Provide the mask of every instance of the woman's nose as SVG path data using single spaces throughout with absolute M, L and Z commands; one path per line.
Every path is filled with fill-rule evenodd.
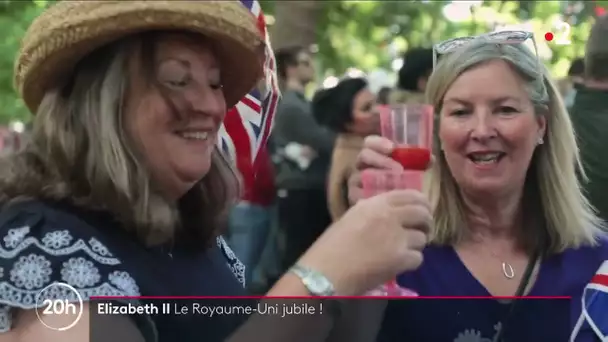
M 492 114 L 484 111 L 480 111 L 474 114 L 474 122 L 472 126 L 471 132 L 471 136 L 473 139 L 481 141 L 489 139 L 495 138 L 497 135 Z
M 227 110 L 225 101 L 223 95 L 218 94 L 218 91 L 209 86 L 205 85 L 206 86 L 197 87 L 196 91 L 189 92 L 187 96 L 187 100 L 193 113 L 194 114 L 214 116 L 222 116 Z

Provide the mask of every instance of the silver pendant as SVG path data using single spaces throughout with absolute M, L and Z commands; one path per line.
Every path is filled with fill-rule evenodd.
M 513 279 L 515 275 L 513 267 L 508 263 L 504 262 L 502 264 L 502 270 L 505 277 L 509 279 Z

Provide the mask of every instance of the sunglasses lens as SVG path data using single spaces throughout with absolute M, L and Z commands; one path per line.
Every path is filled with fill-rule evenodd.
M 461 37 L 463 38 L 458 38 L 449 40 L 442 43 L 439 43 L 436 47 L 436 49 L 437 53 L 442 54 L 448 53 L 455 50 L 469 42 L 473 38 L 469 37 Z
M 530 38 L 531 38 L 531 33 L 524 31 L 498 31 L 483 36 L 475 37 L 464 37 L 452 39 L 442 42 L 436 45 L 435 49 L 438 54 L 445 54 L 453 51 L 457 49 L 475 39 L 484 37 L 492 41 L 499 41 L 505 43 L 518 43 L 523 42 Z
M 434 67 L 436 66 L 438 55 L 442 55 L 450 53 L 466 45 L 472 41 L 477 39 L 484 40 L 487 42 L 498 44 L 524 44 L 529 47 L 526 43 L 527 39 L 532 39 L 531 45 L 538 59 L 538 52 L 534 41 L 534 37 L 532 33 L 525 31 L 499 31 L 479 36 L 455 38 L 436 44 L 434 48 Z M 539 65 L 540 67 L 540 60 L 538 60 Z
M 522 31 L 498 31 L 500 32 L 495 32 L 489 35 L 490 38 L 494 40 L 498 40 L 506 42 L 522 42 L 526 40 L 530 37 L 528 32 Z

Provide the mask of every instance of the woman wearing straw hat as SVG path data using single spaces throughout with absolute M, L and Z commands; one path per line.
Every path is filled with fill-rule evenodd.
M 255 86 L 263 71 L 259 56 L 264 42 L 248 10 L 237 1 L 67 1 L 54 4 L 30 25 L 17 58 L 15 81 L 25 103 L 35 116 L 30 143 L 19 153 L 0 161 L 0 341 L 88 341 L 90 328 L 92 341 L 324 341 L 340 307 L 324 306 L 323 314 L 298 316 L 200 314 L 202 306 L 234 310 L 241 302 L 200 303 L 197 316 L 191 302 L 171 307 L 186 307 L 190 315 L 119 314 L 130 304 L 131 310 L 146 311 L 149 298 L 114 300 L 103 306 L 87 304 L 93 296 L 236 296 L 245 294 L 242 284 L 243 267 L 220 237 L 227 210 L 237 199 L 238 183 L 234 170 L 215 145 L 225 112 Z M 397 192 L 362 202 L 331 226 L 267 295 L 271 296 L 358 295 L 419 264 L 430 218 L 427 201 L 407 191 Z M 393 209 L 379 215 L 380 207 Z

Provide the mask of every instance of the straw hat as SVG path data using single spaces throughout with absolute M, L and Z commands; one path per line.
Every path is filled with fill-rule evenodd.
M 15 64 L 15 84 L 28 108 L 35 113 L 46 91 L 66 79 L 78 61 L 99 47 L 134 33 L 152 30 L 183 30 L 201 34 L 213 40 L 217 45 L 215 52 L 220 63 L 225 96 L 228 107 L 232 106 L 253 88 L 263 73 L 260 49 L 263 39 L 250 12 L 237 0 L 169 1 L 61 1 L 49 8 L 32 23 L 23 39 L 21 48 Z

